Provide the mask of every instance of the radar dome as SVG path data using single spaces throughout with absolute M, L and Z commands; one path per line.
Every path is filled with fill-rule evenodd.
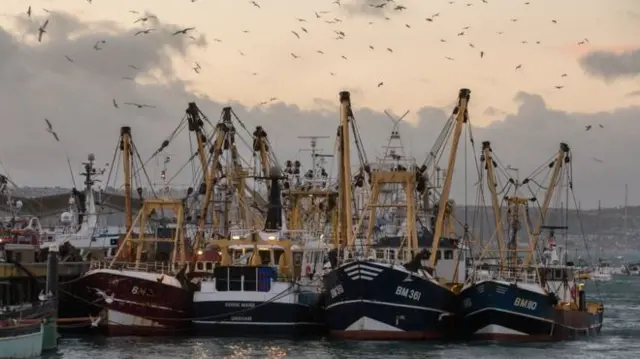
M 65 225 L 70 225 L 72 222 L 72 214 L 68 212 L 65 212 L 61 214 L 61 218 L 60 219 L 62 224 Z
M 276 165 L 272 166 L 269 173 L 271 177 L 279 177 L 282 171 L 280 167 Z
M 17 200 L 15 204 L 15 206 L 17 209 L 21 209 L 23 206 L 23 202 L 21 200 Z

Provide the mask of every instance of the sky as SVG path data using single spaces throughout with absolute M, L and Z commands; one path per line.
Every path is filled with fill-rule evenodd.
M 288 0 L 241 1 L 237 0 L 149 1 L 92 0 L 31 0 L 31 17 L 23 0 L 5 0 L 0 15 L 0 159 L 6 171 L 17 184 L 71 186 L 65 156 L 68 152 L 75 171 L 90 151 L 103 163 L 110 162 L 120 126 L 131 125 L 141 156 L 147 158 L 171 132 L 183 116 L 188 102 L 193 101 L 215 122 L 223 106 L 229 105 L 249 127 L 265 126 L 279 160 L 309 157 L 297 151 L 309 145 L 297 136 L 334 136 L 338 120 L 338 92 L 349 90 L 369 159 L 379 154 L 393 125 L 382 110 L 398 115 L 410 111 L 400 126 L 407 152 L 422 162 L 452 109 L 460 88 L 471 88 L 470 116 L 477 148 L 467 147 L 468 167 L 479 152 L 480 141 L 489 139 L 502 162 L 530 173 L 552 155 L 563 140 L 574 150 L 574 183 L 582 208 L 622 205 L 625 183 L 629 183 L 629 204 L 640 205 L 640 189 L 634 181 L 640 174 L 640 166 L 633 156 L 640 131 L 640 5 L 636 0 L 515 1 L 511 0 L 424 1 L 396 0 L 376 10 L 385 1 L 343 0 L 340 6 L 329 0 L 300 1 Z M 191 152 L 185 135 L 170 148 L 174 168 Z M 459 202 L 474 181 L 457 170 L 453 195 Z M 58 144 L 46 130 L 44 119 L 50 120 L 61 140 Z M 38 27 L 49 20 L 42 42 L 37 41 Z M 320 142 L 328 154 L 333 149 L 333 138 Z M 186 35 L 170 35 L 186 27 L 196 27 Z M 149 104 L 154 108 L 129 107 L 125 102 Z M 158 17 L 133 23 L 145 14 Z M 133 35 L 144 29 L 155 29 L 147 34 Z M 188 181 L 188 170 L 178 180 Z

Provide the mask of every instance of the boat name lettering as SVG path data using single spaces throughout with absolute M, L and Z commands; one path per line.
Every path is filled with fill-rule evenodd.
M 422 293 L 416 290 L 411 289 L 400 286 L 398 286 L 396 290 L 395 294 L 415 301 L 419 301 Z
M 131 290 L 131 294 L 134 295 L 139 295 L 152 297 L 155 295 L 153 290 L 149 288 L 144 288 L 136 286 L 133 286 Z
M 250 308 L 255 307 L 255 303 L 247 302 L 227 302 L 226 304 L 225 302 L 225 307 L 238 308 Z
M 330 290 L 331 297 L 332 299 L 344 293 L 344 290 L 341 284 L 339 284 Z
M 516 297 L 516 298 L 513 305 L 517 307 L 526 308 L 524 309 L 534 310 L 536 309 L 538 304 L 536 301 L 524 299 L 525 298 Z
M 233 316 L 229 318 L 231 319 L 229 320 L 234 321 L 252 321 L 252 317 L 250 316 Z

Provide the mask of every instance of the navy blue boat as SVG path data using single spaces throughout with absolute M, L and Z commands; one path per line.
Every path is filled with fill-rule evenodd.
M 581 283 L 577 288 L 577 301 L 561 302 L 554 293 L 548 293 L 538 284 L 519 283 L 495 280 L 478 281 L 460 292 L 460 299 L 462 304 L 461 315 L 461 333 L 465 338 L 472 339 L 498 341 L 558 341 L 599 334 L 603 318 L 603 304 L 585 302 L 585 294 Z
M 326 274 L 324 279 L 325 305 L 325 314 L 329 331 L 332 336 L 347 339 L 378 340 L 398 340 L 445 339 L 453 333 L 456 307 L 456 295 L 448 288 L 441 285 L 426 271 L 422 269 L 415 271 L 408 269 L 402 265 L 357 259 L 344 263 Z

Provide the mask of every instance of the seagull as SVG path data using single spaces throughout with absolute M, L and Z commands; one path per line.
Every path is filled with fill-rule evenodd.
M 69 62 L 74 63 L 74 60 L 69 57 L 70 56 L 65 55 L 65 57 Z
M 515 69 L 516 71 L 521 69 L 522 67 L 522 65 L 520 64 L 518 65 L 517 65 Z
M 193 70 L 197 73 L 199 74 L 199 69 L 200 71 L 201 67 L 198 62 L 195 62 L 195 67 L 193 67 Z
M 141 30 L 135 33 L 134 36 L 137 36 L 141 34 L 147 34 L 153 31 L 155 31 L 155 29 L 151 28 L 152 29 Z
M 585 127 L 585 131 L 589 131 L 592 127 L 592 125 L 586 125 Z
M 187 32 L 188 32 L 195 29 L 195 27 L 189 27 L 191 28 L 187 28 L 180 30 L 177 31 L 172 34 L 174 36 L 180 34 L 187 34 Z
M 31 17 L 31 12 L 32 14 L 31 7 L 32 6 L 29 6 L 27 11 L 26 13 L 29 18 Z
M 592 157 L 591 159 L 596 162 L 601 163 L 605 162 L 603 161 L 602 160 L 595 157 Z
M 94 44 L 93 49 L 97 51 L 102 50 L 102 48 L 98 45 L 102 43 L 103 44 L 107 42 L 104 40 L 99 40 Z
M 298 59 L 299 57 L 299 56 L 293 53 L 291 53 L 291 55 L 294 59 Z
M 117 103 L 115 98 L 113 99 L 112 100 L 113 105 L 115 108 L 119 108 L 119 107 Z
M 134 21 L 134 23 L 141 22 L 145 22 L 152 18 L 158 19 L 157 18 L 155 15 L 149 15 L 147 16 L 141 17 Z
M 299 39 L 300 39 L 300 37 L 298 33 L 294 31 L 290 31 Z
M 124 103 L 124 104 L 132 106 L 135 106 L 141 109 L 142 108 L 148 107 L 149 108 L 155 108 L 155 106 L 151 105 L 142 104 L 127 102 Z
M 140 68 L 139 68 L 134 65 L 128 65 L 128 67 L 129 67 L 136 70 L 140 70 Z
M 98 327 L 99 323 L 102 321 L 102 317 L 100 316 L 96 318 L 93 318 L 90 314 L 89 318 L 91 323 L 91 327 Z
M 322 54 L 324 54 L 324 52 L 320 50 L 317 50 L 317 53 Z
M 483 58 L 484 56 L 484 51 L 480 51 L 480 58 Z
M 379 82 L 377 86 L 378 87 L 380 87 L 384 85 L 384 82 Z
M 44 119 L 47 125 L 47 132 L 51 133 L 57 142 L 59 142 L 60 141 L 58 136 L 56 132 L 53 129 L 53 127 L 50 121 L 46 118 Z
M 250 1 L 250 3 L 254 6 L 258 8 L 262 8 L 261 7 L 256 1 Z
M 124 76 L 126 77 L 122 77 L 122 79 L 127 80 L 131 80 L 131 81 L 135 80 L 134 78 L 129 76 Z
M 41 42 L 43 34 L 46 33 L 46 30 L 45 30 L 49 22 L 48 18 L 43 25 L 38 29 L 39 33 L 38 37 L 38 41 Z
M 97 288 L 93 288 L 96 292 L 99 295 L 103 298 L 106 304 L 112 304 L 114 301 L 114 294 L 108 295 L 103 291 Z
M 601 124 L 597 125 L 600 127 L 598 128 L 603 128 L 605 127 Z

